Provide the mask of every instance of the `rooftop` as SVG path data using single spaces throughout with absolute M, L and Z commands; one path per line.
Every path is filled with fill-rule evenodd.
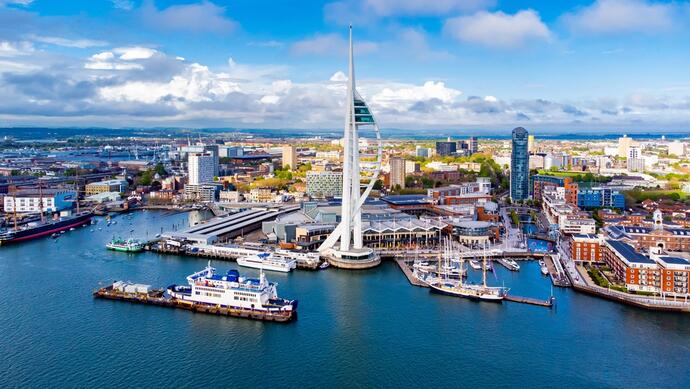
M 649 264 L 655 264 L 655 262 L 646 256 L 637 252 L 633 247 L 627 244 L 620 241 L 612 240 L 606 240 L 607 244 L 630 263 Z

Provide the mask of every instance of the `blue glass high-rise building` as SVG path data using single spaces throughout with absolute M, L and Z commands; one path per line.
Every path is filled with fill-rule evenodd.
M 529 163 L 528 140 L 528 131 L 521 127 L 517 127 L 512 132 L 512 145 L 510 175 L 510 196 L 512 201 L 522 201 L 529 198 Z

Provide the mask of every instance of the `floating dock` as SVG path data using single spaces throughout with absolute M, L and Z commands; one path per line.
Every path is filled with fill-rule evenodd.
M 520 296 L 516 296 L 508 294 L 504 296 L 504 300 L 521 303 L 540 306 L 552 308 L 554 305 L 555 297 L 551 297 L 551 298 L 547 300 L 543 300 Z
M 256 320 L 286 323 L 295 319 L 297 315 L 296 311 L 291 311 L 271 312 L 247 309 L 229 308 L 204 304 L 194 303 L 164 296 L 164 291 L 160 289 L 156 289 L 146 292 L 140 292 L 128 293 L 115 290 L 112 285 L 107 287 L 101 288 L 93 292 L 94 298 L 124 301 L 133 303 L 158 306 L 172 308 L 178 308 L 196 312 L 222 316 L 228 316 Z

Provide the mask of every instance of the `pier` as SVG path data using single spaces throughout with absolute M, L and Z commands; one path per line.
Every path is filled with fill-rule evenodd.
M 549 271 L 549 275 L 554 286 L 563 287 L 570 287 L 571 285 L 570 279 L 568 277 L 559 260 L 552 255 L 545 255 L 543 259 Z
M 297 311 L 287 311 L 273 312 L 245 309 L 227 308 L 225 307 L 194 303 L 164 296 L 164 291 L 160 289 L 153 290 L 146 293 L 131 293 L 119 292 L 111 286 L 101 288 L 93 292 L 93 297 L 96 298 L 121 301 L 139 304 L 161 306 L 159 307 L 178 308 L 188 310 L 194 312 L 210 314 L 214 315 L 235 317 L 256 320 L 277 322 L 284 323 L 296 319 Z
M 550 308 L 554 307 L 555 298 L 553 297 L 546 300 L 542 300 L 528 297 L 505 294 L 504 300 L 513 302 Z M 410 261 L 406 261 L 402 259 L 394 259 L 410 283 L 414 286 L 428 288 L 429 286 L 415 277 L 410 269 Z
M 217 260 L 232 261 L 236 261 L 238 257 L 254 255 L 271 250 L 260 250 L 255 248 L 233 247 L 229 247 L 210 245 L 197 244 L 183 247 L 182 245 L 178 246 L 167 244 L 163 240 L 156 244 L 149 244 L 146 246 L 147 250 L 163 254 L 169 254 L 198 257 Z M 297 269 L 306 270 L 318 270 L 321 262 L 308 260 L 299 258 L 295 258 Z
M 551 297 L 550 299 L 542 300 L 528 297 L 509 295 L 511 294 L 506 294 L 504 297 L 505 300 L 520 303 L 540 306 L 547 307 L 551 308 L 554 304 L 555 298 Z

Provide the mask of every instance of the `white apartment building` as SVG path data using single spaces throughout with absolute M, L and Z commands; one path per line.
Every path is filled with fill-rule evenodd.
M 193 153 L 188 155 L 188 184 L 196 185 L 213 182 L 214 176 L 214 156 L 209 154 Z

